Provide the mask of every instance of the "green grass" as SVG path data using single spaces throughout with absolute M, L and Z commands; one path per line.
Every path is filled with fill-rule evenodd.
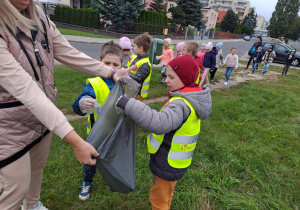
M 201 123 L 201 131 L 192 163 L 187 173 L 178 183 L 175 189 L 171 209 L 262 209 L 299 209 L 300 191 L 299 173 L 300 163 L 299 147 L 300 131 L 300 89 L 299 84 L 300 70 L 290 69 L 290 76 L 278 76 L 277 80 L 248 81 L 232 87 L 212 92 L 213 107 L 210 117 Z M 148 165 L 149 157 L 146 146 L 146 137 L 148 132 L 139 127 L 136 157 L 137 161 L 136 176 L 136 190 L 128 194 L 123 194 L 111 192 L 98 172 L 95 176 L 90 199 L 84 202 L 78 199 L 82 178 L 82 165 L 78 163 L 69 145 L 55 136 L 52 142 L 49 158 L 45 168 L 41 196 L 43 203 L 50 209 L 152 209 L 148 199 L 151 182 L 151 173 Z M 82 137 L 86 137 L 86 119 L 79 119 L 71 122 L 75 129 Z M 149 104 L 158 111 L 164 102 Z M 69 92 L 73 92 L 74 88 L 69 88 Z M 57 81 L 64 78 L 56 78 Z M 69 83 L 73 86 L 77 83 Z
M 113 39 L 117 39 L 114 37 L 112 37 L 98 34 L 94 33 L 83 32 L 74 30 L 61 28 L 57 28 L 61 33 L 62 34 L 69 35 L 80 36 L 91 37 L 100 38 Z

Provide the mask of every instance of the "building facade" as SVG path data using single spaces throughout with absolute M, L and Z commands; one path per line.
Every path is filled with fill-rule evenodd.
M 200 9 L 202 10 L 204 17 L 203 15 L 203 20 L 205 24 L 206 28 L 206 30 L 213 28 L 217 27 L 216 26 L 217 21 L 218 17 L 218 12 L 215 10 L 211 8 L 204 8 Z
M 257 19 L 257 28 L 256 26 L 255 30 L 266 30 L 266 26 L 267 28 L 266 23 L 264 16 L 259 16 L 258 14 Z
M 238 17 L 240 21 L 241 20 L 249 13 L 250 9 L 252 9 L 250 6 L 250 1 L 244 0 L 200 0 L 200 1 L 204 7 L 209 7 L 215 9 L 213 10 L 222 11 L 227 11 L 230 9 L 232 9 Z

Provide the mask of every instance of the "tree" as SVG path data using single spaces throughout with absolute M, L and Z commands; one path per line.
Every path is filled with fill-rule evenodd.
M 242 22 L 242 26 L 246 26 L 250 27 L 254 30 L 256 28 L 257 24 L 257 15 L 254 11 L 254 9 L 251 9 L 251 10 L 245 17 Z
M 169 21 L 172 25 L 173 24 L 185 25 L 186 23 L 185 19 L 184 21 L 185 14 L 182 10 L 177 7 L 172 7 L 170 8 L 169 8 L 168 12 L 170 12 L 172 17 L 172 18 L 169 19 Z
M 237 23 L 237 25 L 234 31 L 235 34 L 241 34 L 242 32 L 242 25 L 239 23 Z
M 233 33 L 237 25 L 237 18 L 232 9 L 228 10 L 226 14 L 223 18 L 220 25 L 221 29 L 226 32 L 227 31 L 231 31 L 229 32 Z
M 300 4 L 299 0 L 288 0 L 290 1 L 282 0 L 278 0 L 277 4 L 276 5 L 275 10 L 272 14 L 272 16 L 270 20 L 270 23 L 268 27 L 269 33 L 271 37 L 275 37 L 284 36 L 288 34 L 291 34 L 296 30 L 297 26 L 298 11 L 299 11 Z
M 141 4 L 142 0 L 100 0 L 102 1 L 96 0 L 91 0 L 91 6 L 99 13 L 100 13 L 102 19 L 106 21 L 111 21 L 113 25 L 115 25 L 117 31 L 120 27 L 124 27 L 126 21 L 136 21 L 142 8 L 144 8 L 144 4 Z
M 194 26 L 200 29 L 204 27 L 204 23 L 202 19 L 203 17 L 203 13 L 201 10 L 202 7 L 199 0 L 188 0 L 190 1 L 183 0 L 179 0 L 178 3 L 177 7 L 182 10 L 185 14 L 185 16 L 183 17 L 178 18 L 185 21 L 186 21 L 186 25 L 189 25 Z
M 161 13 L 166 13 L 166 5 L 164 5 L 163 0 L 154 0 L 152 1 L 154 2 L 150 3 L 149 7 L 150 6 L 149 10 L 155 11 Z

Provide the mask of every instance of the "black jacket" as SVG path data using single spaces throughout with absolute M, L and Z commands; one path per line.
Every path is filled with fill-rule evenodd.
M 139 69 L 137 69 L 137 73 L 135 74 L 129 73 L 129 76 L 140 84 L 141 84 L 141 86 L 144 81 L 148 76 L 150 72 L 150 65 L 149 67 L 148 63 L 145 63 L 141 65 Z M 131 66 L 135 65 L 138 61 L 144 58 L 146 58 L 150 56 L 147 54 L 141 54 L 143 55 L 138 55 L 136 59 L 132 62 L 130 66 Z
M 255 51 L 256 49 L 257 51 L 258 47 L 262 46 L 262 42 L 255 42 L 249 50 L 248 53 L 249 56 L 252 56 L 251 51 L 253 48 L 254 47 L 255 47 Z
M 291 65 L 292 63 L 295 59 L 295 54 L 291 56 L 293 57 L 290 59 L 288 59 L 291 54 L 287 54 L 289 55 L 286 55 L 285 60 L 285 64 L 287 65 Z

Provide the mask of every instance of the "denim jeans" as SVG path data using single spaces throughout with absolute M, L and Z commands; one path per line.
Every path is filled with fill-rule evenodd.
M 263 73 L 266 73 L 270 64 L 269 63 L 265 63 L 263 69 Z
M 227 65 L 225 73 L 226 81 L 227 83 L 229 81 L 230 77 L 231 74 L 234 68 L 235 67 L 228 67 Z
M 259 63 L 254 62 L 253 61 L 252 68 L 253 73 L 256 69 L 258 64 Z

